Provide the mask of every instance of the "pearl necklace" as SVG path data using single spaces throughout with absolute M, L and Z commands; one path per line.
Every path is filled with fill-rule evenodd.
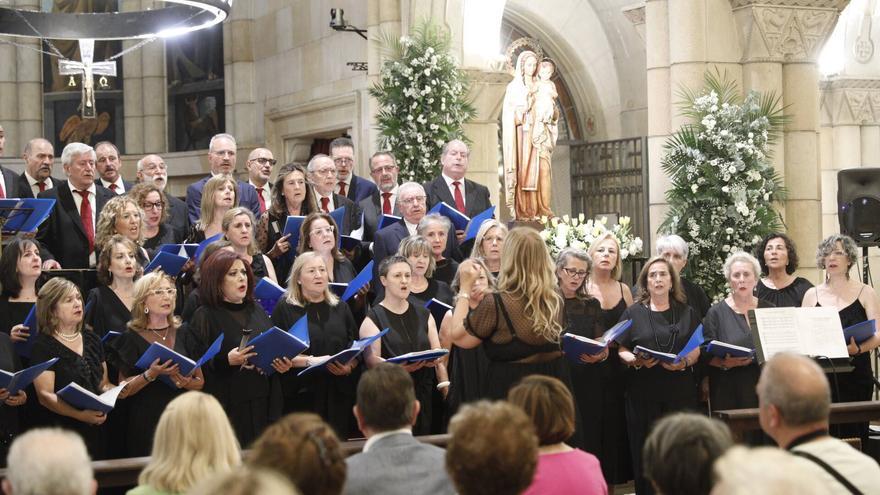
M 55 334 L 56 335 L 62 339 L 68 342 L 73 342 L 77 340 L 77 339 L 81 337 L 81 332 L 76 332 L 72 334 L 65 334 L 61 332 L 56 331 Z
M 168 326 L 161 330 L 164 330 L 164 336 L 159 334 L 158 330 L 153 329 L 149 329 L 152 333 L 156 335 L 156 337 L 161 338 L 163 342 L 167 340 L 169 329 L 170 331 L 170 326 Z

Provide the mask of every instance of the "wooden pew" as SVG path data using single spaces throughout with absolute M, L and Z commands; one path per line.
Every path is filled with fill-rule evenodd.
M 835 424 L 867 422 L 880 418 L 880 402 L 870 401 L 858 402 L 837 403 L 831 404 L 830 417 L 830 423 Z M 713 411 L 713 416 L 728 424 L 736 440 L 741 441 L 745 432 L 756 430 L 760 430 L 759 415 L 759 409 L 755 408 L 745 409 L 721 410 Z
M 133 458 L 93 461 L 92 465 L 95 478 L 100 488 L 123 487 L 131 487 L 137 485 L 137 479 L 140 472 L 147 464 L 151 457 L 139 457 Z M 343 455 L 348 456 L 358 453 L 362 450 L 366 440 L 361 439 L 342 442 Z M 429 435 L 415 437 L 420 441 L 445 448 L 449 440 L 449 435 Z M 0 479 L 5 478 L 6 470 L 0 468 Z M 241 453 L 245 461 L 250 452 L 246 450 Z

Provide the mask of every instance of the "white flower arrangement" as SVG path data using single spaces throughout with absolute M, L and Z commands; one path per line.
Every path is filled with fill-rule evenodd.
M 587 251 L 597 238 L 609 232 L 615 237 L 620 247 L 620 256 L 622 260 L 641 253 L 643 248 L 643 242 L 641 238 L 632 235 L 630 222 L 630 218 L 626 216 L 620 217 L 619 222 L 609 228 L 606 216 L 599 219 L 586 219 L 582 213 L 575 217 L 564 216 L 549 218 L 545 216 L 540 219 L 545 228 L 540 233 L 554 258 L 564 249 L 568 247 L 578 248 Z
M 781 229 L 781 218 L 771 203 L 783 199 L 785 193 L 778 176 L 769 161 L 773 144 L 787 118 L 782 112 L 779 98 L 774 95 L 751 92 L 743 98 L 734 83 L 710 74 L 706 76 L 706 88 L 699 94 L 684 92 L 683 113 L 696 123 L 683 126 L 666 143 L 662 166 L 671 179 L 672 187 L 666 192 L 670 209 L 660 231 L 679 234 L 689 245 L 689 259 L 686 271 L 688 278 L 702 287 L 710 298 L 718 299 L 727 294 L 728 288 L 722 272 L 723 262 L 730 253 L 743 250 L 750 251 L 767 234 Z
M 369 89 L 370 95 L 377 98 L 380 108 L 376 117 L 380 147 L 391 151 L 400 169 L 400 178 L 405 181 L 425 182 L 439 175 L 439 161 L 442 145 L 449 140 L 465 138 L 461 125 L 475 117 L 475 110 L 466 97 L 468 82 L 464 73 L 450 54 L 451 39 L 448 32 L 435 25 L 426 22 L 415 26 L 409 36 L 395 38 L 386 34 L 381 36 L 381 42 L 387 53 L 380 72 L 380 80 Z

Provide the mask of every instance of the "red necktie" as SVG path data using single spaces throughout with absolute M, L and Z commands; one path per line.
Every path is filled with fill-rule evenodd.
M 82 200 L 80 210 L 81 218 L 81 222 L 89 242 L 89 251 L 90 253 L 94 251 L 94 239 L 95 241 L 94 227 L 92 221 L 92 211 L 89 198 L 89 193 L 88 189 L 83 191 L 75 191 L 82 196 Z
M 4 187 L 0 187 L 0 198 L 6 198 L 5 189 Z
M 265 198 L 264 200 L 263 194 L 264 188 L 262 187 L 258 187 L 260 188 L 256 188 L 257 196 L 258 194 L 258 199 L 260 206 L 260 212 L 261 214 L 265 212 L 267 208 L 266 207 Z
M 382 192 L 383 200 L 383 214 L 390 215 L 392 214 L 392 208 L 390 202 L 390 198 L 393 193 L 387 192 Z
M 37 183 L 38 186 L 40 191 L 41 192 L 45 191 L 46 187 L 45 181 L 42 181 Z
M 326 213 L 329 213 L 329 198 L 327 197 L 322 197 L 321 200 L 321 206 L 322 210 Z
M 115 193 L 117 189 L 117 184 L 113 183 L 109 185 L 108 188 Z
M 454 197 L 455 205 L 456 209 L 462 213 L 466 213 L 466 210 L 463 196 L 461 192 L 460 185 L 460 181 L 453 181 L 452 183 L 455 188 L 454 193 Z
M 339 184 L 340 188 L 339 191 L 339 195 L 342 196 L 346 196 L 346 191 L 345 186 L 346 188 L 346 184 L 344 181 L 340 181 Z

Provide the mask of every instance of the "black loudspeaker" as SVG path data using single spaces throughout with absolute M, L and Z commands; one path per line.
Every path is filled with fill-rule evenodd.
M 839 226 L 840 232 L 853 238 L 859 246 L 880 246 L 880 167 L 841 170 L 838 174 L 838 192 L 837 197 Z

